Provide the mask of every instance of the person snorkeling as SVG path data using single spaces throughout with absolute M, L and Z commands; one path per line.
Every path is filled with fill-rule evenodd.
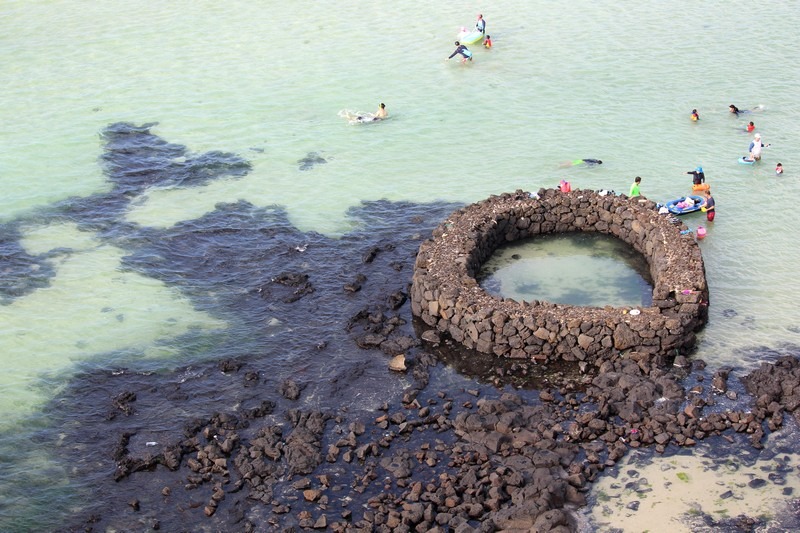
M 602 164 L 603 162 L 602 160 L 590 158 L 584 159 L 578 159 L 561 163 L 559 164 L 559 168 L 564 168 L 574 166 L 585 165 L 589 167 L 597 166 Z

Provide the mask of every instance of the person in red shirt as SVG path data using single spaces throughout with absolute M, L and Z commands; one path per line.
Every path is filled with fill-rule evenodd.
M 750 132 L 754 131 L 755 128 L 754 123 L 753 121 L 750 121 L 746 128 L 747 133 L 748 132 Z
M 489 49 L 492 48 L 492 43 L 491 38 L 488 34 L 485 39 L 483 44 L 485 48 Z

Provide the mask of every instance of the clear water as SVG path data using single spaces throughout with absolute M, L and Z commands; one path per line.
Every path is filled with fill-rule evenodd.
M 608 305 L 617 307 L 630 306 L 648 306 L 652 304 L 652 286 L 649 280 L 648 266 L 644 258 L 624 242 L 605 235 L 579 233 L 541 237 L 513 243 L 499 248 L 482 267 L 477 278 L 481 286 L 491 294 L 520 301 L 540 300 L 571 305 L 602 307 Z
M 0 9 L 0 143 L 0 224 L 55 273 L 43 287 L 0 306 L 0 409 L 4 430 L 0 437 L 4 467 L 1 492 L 8 513 L 45 494 L 44 487 L 69 486 L 69 478 L 48 471 L 47 449 L 21 456 L 8 450 L 26 449 L 30 433 L 46 422 L 40 408 L 79 368 L 110 368 L 131 360 L 151 360 L 154 370 L 188 360 L 186 332 L 233 332 L 223 314 L 197 308 L 176 288 L 120 267 L 123 252 L 85 228 L 55 222 L 41 215 L 55 202 L 111 189 L 98 159 L 103 147 L 98 135 L 110 122 L 159 123 L 152 131 L 199 154 L 216 149 L 239 154 L 252 162 L 252 171 L 242 179 L 223 179 L 195 188 L 155 187 L 133 200 L 127 222 L 165 229 L 212 211 L 217 203 L 245 200 L 257 206 L 283 206 L 295 226 L 334 237 L 347 233 L 355 223 L 344 215 L 349 207 L 370 199 L 470 202 L 517 188 L 533 190 L 569 179 L 575 188 L 603 188 L 626 192 L 635 175 L 643 176 L 642 194 L 661 202 L 687 194 L 691 181 L 684 173 L 702 164 L 717 201 L 718 215 L 702 244 L 711 293 L 710 321 L 701 337 L 697 357 L 739 368 L 753 366 L 760 357 L 748 348 L 798 343 L 800 282 L 795 269 L 800 257 L 794 234 L 800 153 L 796 33 L 800 20 L 797 2 L 629 3 L 499 1 L 483 11 L 496 47 L 490 51 L 476 49 L 473 65 L 445 61 L 459 27 L 473 22 L 476 13 L 466 5 L 423 2 L 295 2 L 273 3 L 191 1 L 110 3 L 75 0 L 52 3 L 5 0 Z M 750 140 L 742 128 L 751 119 L 770 146 L 757 166 L 737 165 Z M 391 119 L 376 125 L 350 126 L 337 115 L 343 108 L 372 112 L 385 101 Z M 604 160 L 597 168 L 560 168 L 559 163 L 584 157 Z M 328 162 L 300 172 L 297 162 L 313 151 Z M 730 103 L 759 111 L 738 118 L 726 112 Z M 787 170 L 780 180 L 771 171 L 778 160 Z M 706 223 L 699 213 L 686 218 L 691 227 Z M 0 282 L 12 285 L 19 281 L 0 271 Z M 700 122 L 689 122 L 691 108 L 699 109 Z

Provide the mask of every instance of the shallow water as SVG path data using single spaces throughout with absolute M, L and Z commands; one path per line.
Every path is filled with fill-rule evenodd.
M 302 359 L 264 343 L 262 333 L 287 334 L 287 326 L 268 309 L 243 321 L 231 293 L 246 291 L 259 257 L 244 250 L 269 249 L 261 239 L 235 232 L 260 216 L 277 213 L 263 228 L 294 226 L 280 252 L 330 239 L 357 243 L 371 223 L 398 224 L 403 206 L 352 217 L 349 210 L 364 200 L 465 203 L 519 188 L 534 190 L 568 178 L 575 188 L 603 188 L 626 192 L 635 174 L 643 177 L 642 193 L 660 202 L 687 194 L 691 182 L 684 172 L 702 164 L 720 209 L 702 244 L 711 292 L 710 321 L 700 338 L 697 357 L 742 369 L 772 357 L 771 348 L 798 341 L 800 284 L 794 272 L 799 253 L 793 235 L 800 147 L 794 126 L 800 118 L 793 37 L 800 18 L 796 2 L 758 5 L 742 2 L 681 6 L 649 2 L 609 7 L 590 2 L 535 4 L 513 0 L 494 3 L 485 14 L 495 46 L 491 51 L 476 49 L 473 65 L 444 62 L 459 26 L 471 24 L 476 14 L 460 5 L 306 2 L 259 6 L 248 3 L 179 2 L 122 5 L 70 0 L 55 10 L 49 5 L 10 0 L 0 10 L 0 116 L 4 149 L 0 154 L 0 345 L 5 372 L 0 385 L 0 407 L 4 428 L 0 449 L 8 469 L 2 477 L 3 520 L 32 515 L 25 500 L 47 502 L 53 486 L 71 492 L 70 478 L 39 476 L 50 468 L 47 445 L 32 447 L 22 458 L 15 452 L 48 422 L 40 409 L 79 371 L 136 365 L 140 371 L 161 371 L 196 360 L 218 359 L 239 351 L 238 341 L 267 361 Z M 248 166 L 191 182 L 175 179 L 118 190 L 103 160 L 105 127 L 123 121 L 139 124 L 157 122 L 151 132 L 184 149 L 157 161 L 168 168 L 211 152 L 233 154 Z M 771 146 L 758 166 L 736 165 L 749 140 L 742 127 L 751 119 Z M 183 237 L 213 228 L 219 235 L 205 242 L 218 262 L 193 264 L 194 249 L 181 249 Z M 352 127 L 336 114 L 344 108 L 373 112 L 381 100 L 388 105 L 389 121 Z M 605 164 L 594 168 L 559 168 L 559 163 L 585 157 L 600 158 Z M 299 263 L 310 272 L 326 272 L 327 258 L 319 254 Z M 726 112 L 729 103 L 759 111 L 737 118 Z M 233 207 L 234 218 L 214 206 L 243 201 L 255 208 Z M 319 328 L 336 320 L 338 308 L 321 311 Z M 787 172 L 777 181 L 771 170 L 780 159 Z M 350 271 L 327 282 L 339 286 L 356 274 Z M 686 218 L 692 228 L 706 221 L 697 213 Z M 333 366 L 341 369 L 352 355 L 340 353 Z M 19 473 L 25 473 L 26 498 L 18 491 Z M 692 107 L 701 112 L 698 124 L 687 120 Z M 308 157 L 326 160 L 302 169 Z M 246 263 L 249 274 L 230 274 Z M 407 233 L 425 232 L 433 220 Z
M 514 243 L 499 248 L 482 267 L 477 278 L 482 287 L 492 294 L 521 301 L 541 300 L 572 305 L 602 307 L 608 305 L 617 307 L 632 306 L 648 306 L 652 304 L 652 285 L 649 280 L 648 265 L 642 256 L 621 240 L 601 235 L 578 234 L 574 235 L 546 236 Z
M 772 439 L 785 441 L 781 443 L 767 442 L 767 448 L 773 450 L 762 458 L 724 451 L 727 444 L 723 442 L 703 444 L 691 453 L 672 455 L 653 462 L 648 454 L 633 451 L 592 488 L 592 525 L 584 531 L 607 531 L 613 527 L 626 531 L 663 531 L 688 532 L 737 530 L 724 527 L 724 520 L 743 516 L 753 517 L 761 521 L 760 530 L 769 525 L 771 531 L 794 531 L 800 523 L 796 514 L 789 509 L 787 503 L 796 501 L 800 483 L 797 467 L 800 455 L 786 452 L 786 439 Z

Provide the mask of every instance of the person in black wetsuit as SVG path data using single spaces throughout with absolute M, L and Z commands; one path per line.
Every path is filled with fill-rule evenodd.
M 459 43 L 459 41 L 455 41 L 456 48 L 454 52 L 445 60 L 451 59 L 458 54 L 463 55 L 462 63 L 465 63 L 468 59 L 472 62 L 472 54 L 466 46 Z
M 729 106 L 729 112 L 735 114 L 737 117 L 741 111 L 738 108 L 738 107 L 732 104 L 730 105 Z
M 602 160 L 591 158 L 584 159 L 578 159 L 564 162 L 559 164 L 559 168 L 563 168 L 581 165 L 585 165 L 591 167 L 603 164 Z
M 688 174 L 693 175 L 693 185 L 698 185 L 704 183 L 705 181 L 704 171 L 703 171 L 702 167 L 698 167 L 693 171 L 686 172 Z

